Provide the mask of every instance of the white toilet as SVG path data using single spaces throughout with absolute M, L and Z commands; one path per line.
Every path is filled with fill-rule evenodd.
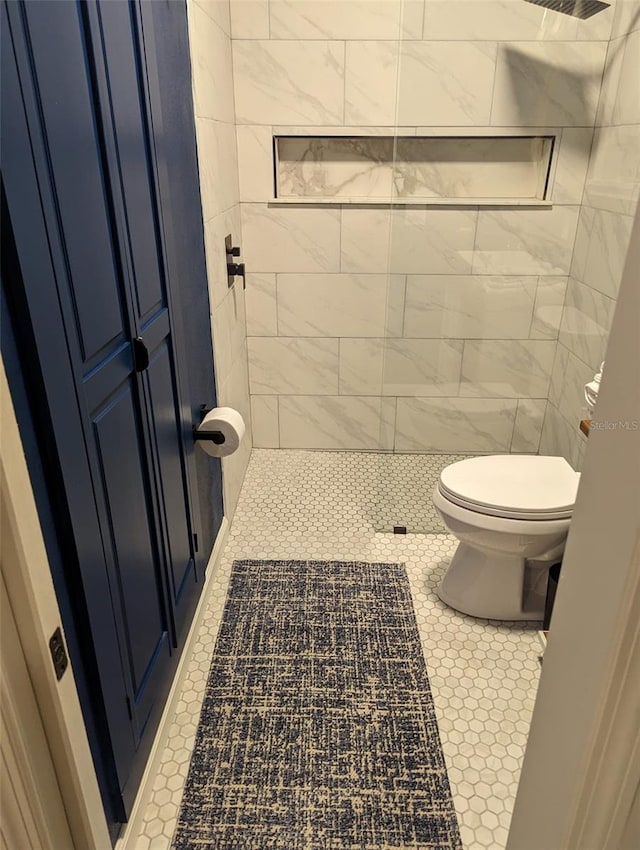
M 543 618 L 548 569 L 561 560 L 573 510 L 580 476 L 562 457 L 496 455 L 471 458 L 452 464 L 443 470 L 433 495 L 433 501 L 447 528 L 460 542 L 437 592 L 442 601 L 456 610 L 477 617 L 500 620 L 535 620 Z

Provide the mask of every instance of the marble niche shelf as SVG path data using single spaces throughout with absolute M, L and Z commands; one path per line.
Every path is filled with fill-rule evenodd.
M 555 135 L 504 136 L 330 136 L 273 135 L 275 197 L 269 203 L 280 204 L 320 204 L 454 206 L 551 206 L 549 190 L 555 139 Z

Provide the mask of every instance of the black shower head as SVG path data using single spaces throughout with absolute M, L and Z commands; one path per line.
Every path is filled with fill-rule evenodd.
M 602 2 L 599 0 L 524 0 L 527 2 L 565 14 L 582 19 L 586 19 L 609 7 L 611 3 Z

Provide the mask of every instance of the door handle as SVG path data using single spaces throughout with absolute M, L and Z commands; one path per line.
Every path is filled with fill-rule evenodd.
M 137 337 L 132 340 L 132 346 L 134 362 L 134 368 L 136 372 L 141 372 L 147 369 L 149 365 L 149 353 L 142 337 Z

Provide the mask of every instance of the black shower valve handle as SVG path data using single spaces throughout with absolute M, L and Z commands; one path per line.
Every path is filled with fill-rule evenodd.
M 243 263 L 237 263 L 229 262 L 227 265 L 228 283 L 229 287 L 233 286 L 235 277 L 241 277 L 243 281 L 243 289 L 246 289 L 245 264 Z

